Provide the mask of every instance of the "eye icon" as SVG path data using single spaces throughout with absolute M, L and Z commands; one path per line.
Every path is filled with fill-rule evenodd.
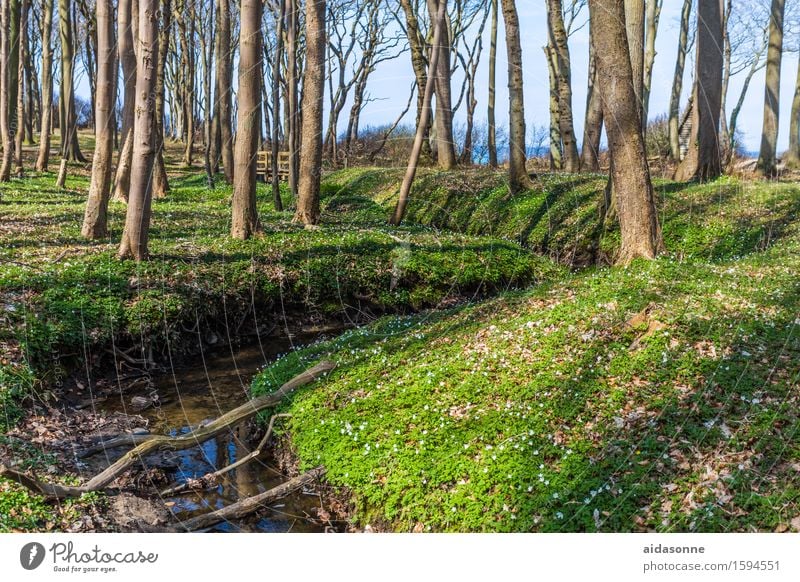
M 23 568 L 27 570 L 33 570 L 39 567 L 42 563 L 45 557 L 45 549 L 43 545 L 37 542 L 31 542 L 24 545 L 20 552 L 20 562 Z

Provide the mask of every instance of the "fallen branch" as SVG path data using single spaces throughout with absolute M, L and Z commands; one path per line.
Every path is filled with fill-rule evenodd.
M 320 466 L 305 473 L 295 477 L 263 493 L 243 499 L 224 508 L 183 521 L 176 529 L 180 531 L 195 531 L 209 527 L 223 521 L 242 518 L 262 508 L 267 504 L 286 496 L 299 489 L 317 480 L 324 475 L 326 471 L 324 467 Z
M 143 463 L 146 456 L 154 452 L 166 450 L 183 450 L 197 446 L 250 419 L 263 410 L 275 406 L 296 389 L 311 382 L 320 376 L 335 368 L 335 363 L 323 361 L 295 377 L 274 392 L 251 400 L 190 432 L 179 436 L 154 435 L 121 457 L 107 468 L 83 485 L 70 487 L 44 483 L 4 466 L 0 466 L 0 477 L 7 477 L 44 496 L 60 498 L 81 496 L 85 492 L 103 490 L 122 473 L 137 462 Z
M 280 418 L 290 417 L 291 414 L 284 413 L 273 415 L 270 419 L 267 431 L 265 435 L 254 450 L 247 455 L 217 471 L 204 475 L 198 479 L 192 481 L 191 483 L 213 483 L 219 477 L 235 469 L 260 456 L 273 430 L 275 419 Z M 160 497 L 167 497 L 172 496 L 185 490 L 194 487 L 188 480 L 186 482 L 165 490 L 160 493 Z
M 153 437 L 146 429 L 137 429 L 133 431 L 134 432 L 122 434 L 107 440 L 102 440 L 76 454 L 80 458 L 86 458 L 103 451 L 123 446 L 136 446 Z

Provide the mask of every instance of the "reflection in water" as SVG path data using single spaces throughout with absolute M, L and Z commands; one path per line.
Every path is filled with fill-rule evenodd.
M 171 435 L 184 434 L 203 421 L 217 417 L 246 401 L 251 377 L 281 353 L 291 349 L 289 339 L 271 339 L 269 347 L 257 346 L 241 349 L 234 354 L 200 357 L 195 366 L 175 370 L 155 379 L 154 388 L 161 401 L 160 406 L 140 413 L 151 421 L 151 431 Z M 186 492 L 164 500 L 175 504 L 170 507 L 178 519 L 186 519 L 230 504 L 242 498 L 258 494 L 278 485 L 286 479 L 274 467 L 271 458 L 266 454 L 222 476 L 215 488 Z M 256 516 L 216 526 L 213 531 L 312 532 L 324 531 L 324 526 L 307 521 L 307 516 L 314 516 L 320 502 L 318 497 L 300 491 L 280 500 Z M 198 478 L 234 462 L 250 452 L 244 426 L 190 449 L 175 452 L 175 461 L 179 464 L 172 477 L 178 483 Z M 131 412 L 129 403 L 133 393 L 127 392 L 118 400 L 111 398 L 102 405 L 105 410 Z M 301 340 L 310 341 L 312 336 Z

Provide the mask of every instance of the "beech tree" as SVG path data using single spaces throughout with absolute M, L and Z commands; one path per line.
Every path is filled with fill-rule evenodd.
M 325 24 L 326 0 L 306 0 L 306 60 L 303 84 L 302 109 L 302 135 L 300 155 L 300 164 L 303 170 L 300 174 L 297 205 L 294 220 L 309 225 L 317 224 L 320 217 L 320 206 L 319 199 L 321 174 L 322 146 L 323 96 L 324 98 L 326 30 Z
M 567 30 L 564 23 L 562 0 L 547 0 L 548 28 L 549 41 L 546 52 L 552 61 L 550 65 L 552 73 L 551 78 L 555 83 L 555 92 L 551 87 L 551 92 L 554 96 L 558 105 L 558 135 L 563 147 L 563 168 L 568 172 L 577 172 L 579 168 L 579 159 L 574 127 L 572 107 L 571 61 L 569 51 Z
M 121 144 L 115 178 L 115 185 L 114 198 L 118 200 L 127 201 L 130 187 L 135 115 L 137 60 L 134 48 L 134 32 L 138 27 L 138 22 L 133 19 L 133 4 L 138 0 L 119 0 L 117 16 L 118 30 L 117 38 L 119 62 L 122 70 L 122 85 L 123 101 L 120 140 Z
M 502 0 L 502 9 L 505 27 L 508 69 L 509 113 L 509 158 L 508 179 L 510 192 L 515 193 L 530 186 L 531 182 L 526 167 L 524 95 L 523 84 L 523 75 L 519 20 L 516 8 L 515 0 Z
M 4 17 L 3 28 L 3 52 L 2 56 L 3 76 L 2 94 L 0 98 L 3 102 L 2 116 L 4 124 L 2 129 L 3 145 L 3 155 L 0 167 L 0 182 L 9 181 L 14 160 L 16 137 L 18 125 L 18 118 L 17 101 L 19 85 L 20 19 L 21 8 L 19 0 L 6 0 L 3 6 Z
M 721 162 L 722 154 L 719 141 L 719 124 L 721 100 L 723 55 L 722 8 L 722 0 L 711 0 L 707 2 L 699 2 L 697 10 L 696 69 L 695 82 L 693 90 L 692 129 L 687 152 L 677 169 L 674 178 L 679 181 L 698 180 L 711 180 L 720 175 L 722 168 Z
M 642 117 L 635 90 L 636 81 L 631 61 L 626 28 L 626 9 L 619 0 L 590 0 L 589 5 L 593 28 L 592 35 L 599 78 L 604 80 L 599 86 L 607 132 L 609 150 L 613 160 L 611 173 L 621 234 L 620 252 L 617 258 L 617 264 L 626 264 L 638 257 L 652 259 L 663 249 L 663 243 L 654 202 L 654 195 L 646 155 L 642 130 Z
M 40 172 L 46 171 L 49 163 L 52 123 L 53 84 L 52 79 L 52 25 L 54 5 L 54 0 L 42 0 L 41 48 L 42 52 L 41 73 L 40 139 L 36 166 L 36 170 Z
M 110 191 L 113 151 L 113 137 L 115 120 L 115 105 L 117 70 L 116 45 L 114 31 L 114 13 L 112 0 L 97 0 L 96 5 L 97 37 L 97 60 L 98 66 L 96 82 L 95 110 L 95 149 L 92 161 L 92 174 L 81 234 L 88 239 L 99 239 L 107 236 L 107 209 Z
M 155 134 L 155 103 L 156 69 L 158 58 L 158 0 L 139 0 L 138 29 L 138 42 L 135 95 L 134 141 L 133 145 L 130 188 L 125 224 L 119 252 L 120 259 L 130 257 L 138 261 L 146 260 L 149 256 L 148 243 L 152 195 L 152 177 L 156 145 Z
M 766 176 L 776 175 L 777 144 L 780 97 L 780 79 L 783 48 L 785 0 L 772 0 L 769 31 L 769 46 L 767 56 L 763 120 L 760 152 L 756 167 Z
M 488 91 L 487 106 L 487 131 L 488 163 L 491 168 L 497 168 L 498 163 L 497 154 L 496 132 L 495 109 L 495 103 L 496 91 L 495 87 L 496 79 L 497 43 L 498 17 L 498 0 L 490 0 L 491 19 L 490 30 L 490 41 Z
M 232 72 L 233 64 L 231 44 L 231 23 L 230 4 L 229 0 L 219 0 L 218 9 L 218 49 L 216 57 L 215 100 L 217 107 L 217 119 L 220 137 L 220 154 L 226 181 L 233 185 L 234 177 L 233 140 L 232 127 Z
M 75 48 L 74 44 L 72 4 L 70 0 L 59 0 L 59 21 L 61 52 L 61 83 L 59 92 L 60 98 L 60 115 L 61 155 L 62 159 L 84 162 L 86 161 L 80 150 L 77 129 L 77 114 L 75 106 L 74 75 Z
M 238 67 L 239 73 L 239 89 L 237 97 L 238 114 L 234 158 L 234 187 L 233 191 L 231 236 L 240 239 L 249 239 L 259 228 L 256 205 L 256 161 L 260 129 L 260 108 L 262 73 L 262 36 L 261 27 L 262 5 L 260 0 L 241 0 L 240 58 Z
M 689 30 L 692 0 L 684 0 L 681 14 L 678 41 L 678 48 L 669 105 L 668 118 L 668 130 L 670 145 L 670 151 L 673 161 L 679 162 L 681 158 L 680 153 L 679 119 L 680 111 L 680 99 L 682 91 L 685 61 L 689 46 Z

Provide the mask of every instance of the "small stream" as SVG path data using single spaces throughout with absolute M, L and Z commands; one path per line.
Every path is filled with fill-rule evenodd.
M 158 394 L 161 405 L 137 413 L 149 419 L 151 433 L 175 435 L 188 432 L 203 421 L 215 418 L 247 401 L 251 377 L 280 354 L 316 339 L 313 335 L 288 338 L 269 337 L 269 345 L 259 345 L 197 356 L 191 365 L 175 368 L 172 372 L 153 378 L 155 384 L 145 392 Z M 203 490 L 188 490 L 163 500 L 177 519 L 186 519 L 230 504 L 242 498 L 252 496 L 279 485 L 287 478 L 278 472 L 269 451 L 260 457 L 223 475 L 216 487 Z M 259 512 L 257 517 L 219 524 L 210 531 L 241 532 L 323 532 L 325 527 L 308 519 L 315 516 L 321 501 L 314 491 L 298 491 Z M 240 442 L 240 436 L 233 431 L 206 442 L 200 446 L 170 454 L 169 463 L 178 467 L 168 473 L 175 484 L 198 478 L 232 463 L 250 452 L 249 444 Z M 131 413 L 131 397 L 144 392 L 125 391 L 123 398 L 111 398 L 97 405 L 97 410 Z

